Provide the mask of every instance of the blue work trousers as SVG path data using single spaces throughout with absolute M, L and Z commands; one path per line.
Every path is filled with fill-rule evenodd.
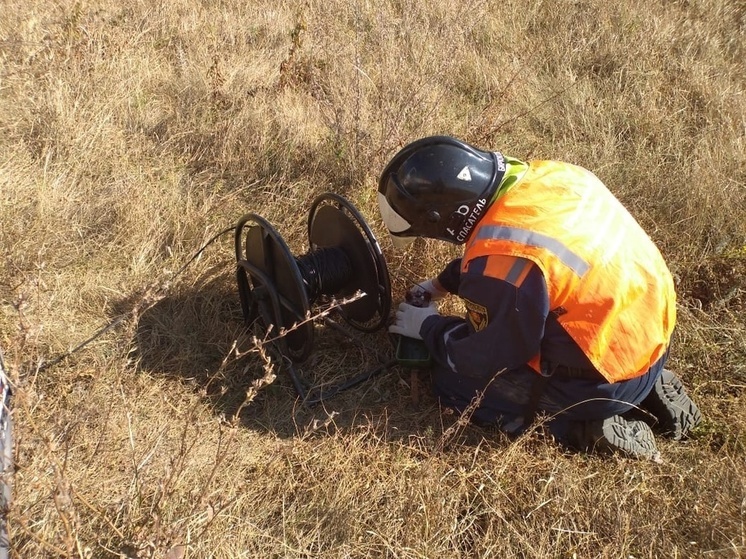
M 449 369 L 436 366 L 432 371 L 433 389 L 442 404 L 462 412 L 480 392 L 484 392 L 483 399 L 471 418 L 475 423 L 486 425 L 496 425 L 509 434 L 518 435 L 528 427 L 527 417 L 534 412 L 546 418 L 545 424 L 553 435 L 562 442 L 573 422 L 601 420 L 616 415 L 623 414 L 639 404 L 649 393 L 663 370 L 667 355 L 663 355 L 643 376 L 610 384 L 599 375 L 595 378 L 577 378 L 556 372 L 547 378 L 542 378 L 528 366 L 496 373 L 493 378 L 476 378 L 458 374 Z

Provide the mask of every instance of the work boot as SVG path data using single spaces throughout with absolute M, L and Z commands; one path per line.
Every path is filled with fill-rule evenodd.
M 580 451 L 609 453 L 618 452 L 629 457 L 648 459 L 659 461 L 660 457 L 651 428 L 643 421 L 627 419 L 616 415 L 603 420 L 585 421 L 574 422 L 567 435 L 567 441 L 570 447 Z
M 680 379 L 670 371 L 663 369 L 653 388 L 648 396 L 640 403 L 641 407 L 654 415 L 657 420 L 653 427 L 662 434 L 675 440 L 679 440 L 686 436 L 690 430 L 701 422 L 701 413 L 697 406 L 688 396 Z

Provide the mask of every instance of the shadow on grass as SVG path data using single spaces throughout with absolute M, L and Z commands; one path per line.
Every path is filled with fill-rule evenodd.
M 437 436 L 456 419 L 452 416 L 443 416 L 430 390 L 428 373 L 395 367 L 387 369 L 354 387 L 313 406 L 304 405 L 294 388 L 289 373 L 276 351 L 268 350 L 276 379 L 260 389 L 253 400 L 245 405 L 247 392 L 255 381 L 265 376 L 265 363 L 252 340 L 253 335 L 262 336 L 262 330 L 245 327 L 236 290 L 228 278 L 223 277 L 192 287 L 184 287 L 158 302 L 140 316 L 134 338 L 134 354 L 143 372 L 176 380 L 198 392 L 217 414 L 239 419 L 246 428 L 273 433 L 283 438 L 303 436 L 332 429 L 350 431 L 364 428 L 387 440 L 397 440 L 413 436 Z M 315 329 L 313 351 L 308 361 L 296 367 L 300 376 L 314 385 L 324 383 L 335 385 L 391 359 L 392 349 L 386 330 L 368 334 L 352 330 L 354 341 L 326 325 L 318 324 Z

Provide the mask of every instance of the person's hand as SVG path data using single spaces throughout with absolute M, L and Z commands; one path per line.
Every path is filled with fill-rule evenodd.
M 401 303 L 396 313 L 396 320 L 394 324 L 389 327 L 389 332 L 417 339 L 422 339 L 420 332 L 421 326 L 427 317 L 439 314 L 436 307 L 433 303 L 423 307 L 416 306 L 406 303 Z
M 419 283 L 410 288 L 406 294 L 406 302 L 415 306 L 426 306 L 432 301 L 441 299 L 449 293 L 441 286 L 437 279 L 430 279 Z

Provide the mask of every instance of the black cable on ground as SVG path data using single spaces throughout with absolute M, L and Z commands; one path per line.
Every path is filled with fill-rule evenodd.
M 132 315 L 138 308 L 139 304 L 142 303 L 146 296 L 144 296 L 127 312 L 122 314 L 100 329 L 87 339 L 76 346 L 72 349 L 45 363 L 38 365 L 37 372 L 42 372 L 56 365 L 74 354 L 117 326 L 125 319 Z M 183 273 L 202 253 L 205 249 L 221 237 L 234 231 L 234 226 L 223 230 L 216 234 L 211 238 L 183 265 L 173 274 L 169 281 L 173 280 Z M 151 291 L 146 290 L 146 295 Z M 163 289 L 162 285 L 159 289 Z

